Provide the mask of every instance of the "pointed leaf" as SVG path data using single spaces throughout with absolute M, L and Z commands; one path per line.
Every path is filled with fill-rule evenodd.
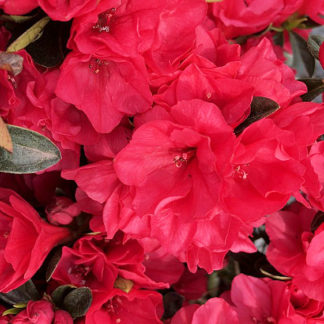
M 301 60 L 305 67 L 309 76 L 311 77 L 313 75 L 315 67 L 315 59 L 310 52 L 308 48 L 306 40 L 295 32 L 290 32 L 289 35 L 290 35 L 290 39 L 293 51 L 293 66 L 296 68 L 298 65 L 298 61 Z
M 41 19 L 33 25 L 26 31 L 20 36 L 11 44 L 9 46 L 7 49 L 7 52 L 15 52 L 20 50 L 23 49 L 34 41 L 38 39 L 47 23 L 50 21 L 50 17 L 44 17 Z
M 90 289 L 86 287 L 82 287 L 76 289 L 71 292 L 64 298 L 63 307 L 66 311 L 68 311 L 73 318 L 74 319 L 78 317 L 84 316 L 91 305 L 92 301 L 92 293 Z
M 62 253 L 62 246 L 58 246 L 60 247 L 56 247 L 52 252 L 48 263 L 46 272 L 45 277 L 47 282 L 50 280 L 60 260 Z
M 6 150 L 11 153 L 13 152 L 13 144 L 8 130 L 6 125 L 0 116 L 0 147 L 4 148 Z
M 266 117 L 270 115 L 280 108 L 279 104 L 274 101 L 271 99 L 264 97 L 258 97 L 258 96 L 253 98 L 251 105 L 251 110 L 250 114 L 246 120 L 241 124 L 236 127 L 234 131 L 236 135 L 239 135 L 248 126 L 256 121 Z
M 2 316 L 11 315 L 15 315 L 19 313 L 22 309 L 16 308 L 11 308 L 9 309 L 8 309 L 2 313 Z
M 309 50 L 313 57 L 314 57 L 317 59 L 319 59 L 319 50 L 320 46 L 324 40 L 324 39 L 322 36 L 318 35 L 310 35 L 308 39 L 307 45 Z
M 0 148 L 0 172 L 14 173 L 18 174 L 31 173 L 46 169 L 55 164 L 61 159 L 61 155 L 59 149 L 46 137 L 36 132 L 16 126 L 11 125 L 7 125 L 13 144 L 13 153 L 11 154 Z
M 307 102 L 311 101 L 317 97 L 319 95 L 324 92 L 324 80 L 320 79 L 299 79 L 299 81 L 301 81 L 305 83 L 307 87 L 308 90 L 307 93 L 301 96 L 302 100 Z
M 12 305 L 17 304 L 21 304 L 28 303 L 29 300 L 37 300 L 41 298 L 41 297 L 34 284 L 31 280 L 30 280 L 26 282 L 26 283 L 19 287 L 13 290 L 8 293 L 0 293 L 0 299 L 7 303 Z

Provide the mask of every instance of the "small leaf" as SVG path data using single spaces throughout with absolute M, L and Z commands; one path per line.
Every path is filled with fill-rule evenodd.
M 23 309 L 27 307 L 27 303 L 16 303 L 18 304 L 14 304 L 13 307 L 16 308 Z
M 307 93 L 301 96 L 302 100 L 307 102 L 311 101 L 317 97 L 319 95 L 324 92 L 324 80 L 320 79 L 311 79 L 305 78 L 307 79 L 299 79 L 299 81 L 301 81 L 305 83 L 307 87 L 308 90 Z
M 62 247 L 60 246 L 58 247 L 56 247 L 51 254 L 47 267 L 45 277 L 47 282 L 50 280 L 60 260 L 62 253 Z
M 250 114 L 246 120 L 241 124 L 236 127 L 234 131 L 236 135 L 239 135 L 248 126 L 256 121 L 266 117 L 270 115 L 280 108 L 279 104 L 274 101 L 271 99 L 264 97 L 259 97 L 257 96 L 253 98 L 251 105 L 251 110 Z
M 293 66 L 296 67 L 298 66 L 298 60 L 301 60 L 305 67 L 309 76 L 311 77 L 313 75 L 315 67 L 315 59 L 310 52 L 308 48 L 306 40 L 295 32 L 290 32 L 289 35 L 290 35 L 290 39 L 293 51 Z
M 30 280 L 26 282 L 26 283 L 19 287 L 7 293 L 0 293 L 0 299 L 7 303 L 12 305 L 17 304 L 29 303 L 27 302 L 30 300 L 37 300 L 41 298 L 41 297 L 34 284 L 31 280 Z
M 13 144 L 13 153 L 11 154 L 0 148 L 0 172 L 14 173 L 19 174 L 31 173 L 46 169 L 55 164 L 61 159 L 60 151 L 48 138 L 36 132 L 16 126 L 11 125 L 7 125 Z
M 61 307 L 63 304 L 64 299 L 69 293 L 75 289 L 76 289 L 76 286 L 68 284 L 67 285 L 63 285 L 58 287 L 52 292 L 51 296 L 54 303 L 57 307 Z
M 11 73 L 15 76 L 21 73 L 21 72 L 23 68 L 23 57 L 19 55 L 11 53 L 4 52 L 0 52 L 0 69 L 6 70 L 7 71 Z
M 10 22 L 19 23 L 17 24 L 23 23 L 33 18 L 35 16 L 26 16 L 8 15 L 0 15 L 0 21 Z
M 19 313 L 22 309 L 16 308 L 11 308 L 9 309 L 8 309 L 2 313 L 2 316 L 11 315 L 15 315 Z
M 84 316 L 91 305 L 92 301 L 92 294 L 90 289 L 86 287 L 82 287 L 74 290 L 67 295 L 64 299 L 63 305 L 63 309 L 64 309 L 69 312 L 73 319 Z
M 50 19 L 49 17 L 44 17 L 41 19 L 33 25 L 20 36 L 12 43 L 11 43 L 7 49 L 7 52 L 15 52 L 25 48 L 26 47 L 34 41 L 38 39 L 47 23 L 51 20 Z
M 324 223 L 324 212 L 320 211 L 316 213 L 311 223 L 311 232 L 313 232 L 313 233 L 317 230 L 320 225 Z
M 313 57 L 314 57 L 317 59 L 319 59 L 319 49 L 321 45 L 324 40 L 324 39 L 322 36 L 318 35 L 310 35 L 308 39 L 307 45 L 309 50 Z
M 133 281 L 119 277 L 115 280 L 114 285 L 115 286 L 113 287 L 118 288 L 127 293 L 129 293 L 131 290 L 134 284 Z
M 0 116 L 0 147 L 1 147 L 11 153 L 13 152 L 13 144 L 8 130 L 6 125 Z

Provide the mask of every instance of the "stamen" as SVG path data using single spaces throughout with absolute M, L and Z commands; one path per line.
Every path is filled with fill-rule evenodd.
M 94 30 L 96 30 L 101 33 L 102 32 L 110 32 L 111 26 L 110 26 L 116 12 L 116 8 L 112 8 L 98 15 L 98 19 L 96 24 L 93 27 Z

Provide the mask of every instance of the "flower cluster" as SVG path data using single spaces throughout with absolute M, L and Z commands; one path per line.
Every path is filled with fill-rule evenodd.
M 314 67 L 323 75 L 324 53 L 321 36 L 312 36 L 307 29 L 324 24 L 324 0 L 225 0 L 221 1 L 189 0 L 60 0 L 0 0 L 1 15 L 0 20 L 0 116 L 7 125 L 13 142 L 13 153 L 0 141 L 0 171 L 6 171 L 1 164 L 12 153 L 11 162 L 15 167 L 19 158 L 33 166 L 38 163 L 32 149 L 30 155 L 21 155 L 10 127 L 20 127 L 40 133 L 54 143 L 61 155 L 60 163 L 34 173 L 13 171 L 0 173 L 0 323 L 78 324 L 115 323 L 128 324 L 273 323 L 324 324 L 324 106 L 318 97 L 324 90 L 322 79 L 312 78 Z M 297 56 L 302 58 L 309 76 L 296 78 Z M 50 158 L 51 152 L 38 143 L 42 161 Z M 19 146 L 27 146 L 28 139 L 23 139 Z M 17 57 L 21 66 L 16 72 Z

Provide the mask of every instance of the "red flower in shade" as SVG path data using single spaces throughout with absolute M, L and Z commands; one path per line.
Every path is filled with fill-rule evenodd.
M 152 101 L 152 96 L 148 84 L 145 68 L 141 60 L 133 61 L 127 59 L 108 57 L 99 59 L 88 55 L 72 52 L 65 60 L 61 68 L 61 73 L 56 90 L 57 95 L 66 102 L 74 104 L 79 109 L 84 112 L 97 132 L 102 133 L 106 133 L 110 132 L 118 125 L 122 118 L 126 115 L 130 116 L 145 111 L 149 109 Z
M 270 243 L 267 252 L 267 257 L 273 266 L 282 273 L 293 278 L 292 281 L 306 296 L 319 301 L 324 301 L 324 295 L 323 256 L 324 224 L 320 225 L 313 233 L 311 226 L 312 221 L 316 212 L 314 210 L 308 209 L 297 203 L 295 203 L 283 211 L 278 212 L 270 216 L 267 220 L 266 225 L 266 229 L 270 239 Z
M 7 292 L 18 287 L 30 279 L 40 267 L 48 254 L 54 246 L 61 243 L 69 237 L 70 233 L 68 229 L 51 225 L 42 220 L 35 210 L 15 192 L 7 189 L 0 189 L 1 232 L 0 245 L 1 250 L 0 259 L 0 292 Z
M 38 301 L 29 301 L 26 309 L 22 311 L 12 319 L 11 323 L 14 324 L 35 323 L 38 324 L 73 324 L 73 320 L 71 316 L 68 312 L 61 310 L 54 310 L 54 306 L 48 301 L 44 300 Z
M 28 1 L 22 0 L 1 0 L 0 2 L 0 6 L 4 11 L 5 13 L 13 15 L 22 15 L 27 13 L 34 9 L 38 6 L 37 0 L 26 0 Z
M 119 232 L 112 240 L 107 240 L 103 235 L 89 236 L 83 237 L 75 243 L 73 248 L 64 247 L 62 256 L 54 273 L 52 278 L 62 284 L 72 284 L 78 286 L 86 286 L 92 289 L 93 297 L 93 302 L 86 316 L 86 323 L 101 323 L 120 319 L 124 320 L 132 314 L 136 318 L 145 312 L 142 323 L 160 323 L 156 314 L 156 307 L 161 301 L 161 296 L 153 291 L 145 290 L 139 290 L 144 288 L 151 289 L 167 287 L 169 285 L 162 283 L 156 283 L 144 274 L 145 268 L 142 264 L 144 257 L 144 252 L 142 246 L 135 240 L 129 240 L 123 244 L 124 235 Z M 147 307 L 142 306 L 147 302 Z

